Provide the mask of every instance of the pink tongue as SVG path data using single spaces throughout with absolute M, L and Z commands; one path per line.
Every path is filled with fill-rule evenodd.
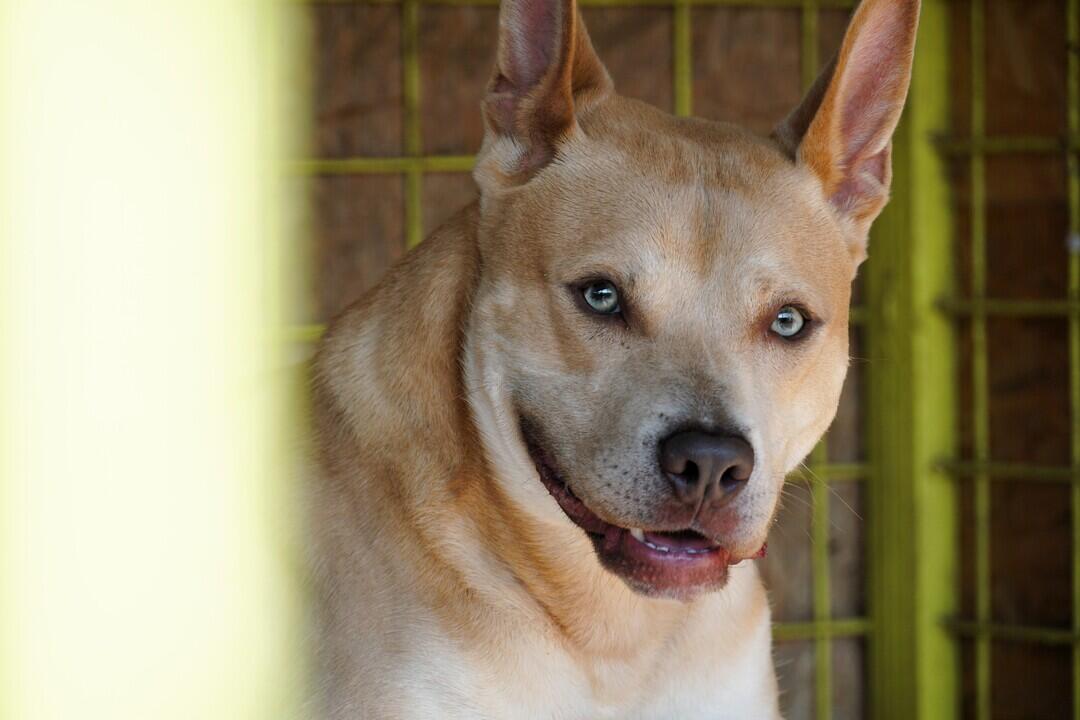
M 646 531 L 643 536 L 654 544 L 674 549 L 685 549 L 700 550 L 712 548 L 716 544 L 699 534 L 690 532 L 667 533 Z

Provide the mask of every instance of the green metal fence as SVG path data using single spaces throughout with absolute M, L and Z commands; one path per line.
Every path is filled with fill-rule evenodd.
M 947 315 L 970 323 L 972 458 L 966 462 L 945 461 L 941 466 L 959 481 L 972 483 L 974 530 L 974 616 L 947 620 L 950 631 L 974 642 L 974 717 L 983 720 L 991 717 L 991 642 L 1025 643 L 1072 646 L 1073 717 L 1080 718 L 1080 591 L 1080 369 L 1080 165 L 1077 154 L 1080 141 L 1080 1 L 1072 0 L 1060 3 L 1067 41 L 1067 134 L 1062 137 L 988 137 L 986 128 L 987 0 L 970 0 L 971 137 L 943 144 L 944 152 L 967 162 L 971 186 L 970 269 L 970 298 L 945 298 L 940 305 Z M 999 317 L 1067 320 L 1070 356 L 1071 468 L 997 462 L 992 458 L 990 442 L 990 395 L 988 351 L 988 320 Z M 1068 295 L 1066 300 L 1004 300 L 987 297 L 987 159 L 988 155 L 1060 154 L 1067 164 L 1068 229 Z M 991 482 L 1006 480 L 1071 484 L 1072 542 L 1072 630 L 996 623 L 991 610 Z

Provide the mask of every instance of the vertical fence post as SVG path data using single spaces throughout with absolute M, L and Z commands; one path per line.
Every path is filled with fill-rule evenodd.
M 910 99 L 894 145 L 893 199 L 875 228 L 866 275 L 872 313 L 866 332 L 870 350 L 870 450 L 874 481 L 869 487 L 870 523 L 869 595 L 874 631 L 870 641 L 871 699 L 874 718 L 905 720 L 954 716 L 958 694 L 956 650 L 941 621 L 955 610 L 957 522 L 955 488 L 937 467 L 938 460 L 955 454 L 955 352 L 953 327 L 937 309 L 937 300 L 950 293 L 954 279 L 950 198 L 944 163 L 932 140 L 948 129 L 948 67 L 947 0 L 924 0 Z
M 1075 640 L 1080 634 L 1080 483 L 1074 483 L 1071 490 L 1072 520 L 1072 636 L 1072 719 L 1080 720 L 1080 643 Z M 1065 15 L 1065 34 L 1068 63 L 1066 95 L 1068 99 L 1068 137 L 1073 138 L 1080 134 L 1080 0 L 1068 0 Z M 1069 302 L 1080 302 L 1080 160 L 1075 147 L 1068 147 L 1068 174 L 1069 232 L 1067 241 L 1069 256 Z M 1069 404 L 1071 412 L 1071 450 L 1072 466 L 1080 466 L 1080 313 L 1073 307 L 1069 312 Z
M 673 16 L 673 36 L 672 40 L 673 58 L 673 80 L 674 114 L 683 117 L 692 115 L 693 97 L 692 44 L 692 30 L 691 19 L 692 7 L 688 0 L 672 0 Z
M 986 214 L 985 100 L 986 86 L 985 63 L 985 0 L 971 0 L 970 11 L 971 134 L 973 145 L 969 160 L 970 185 L 971 247 L 970 260 L 971 294 L 977 308 L 971 317 L 971 351 L 973 452 L 976 468 L 982 468 L 990 461 L 989 444 L 989 402 L 986 294 L 986 247 L 987 237 Z M 990 636 L 985 630 L 991 619 L 990 586 L 990 527 L 991 499 L 989 475 L 980 470 L 973 473 L 974 566 L 976 633 L 974 641 L 974 664 L 975 686 L 974 712 L 976 720 L 988 720 L 991 716 L 991 675 Z
M 1072 303 L 1080 302 L 1080 160 L 1075 149 L 1070 147 L 1067 156 L 1067 182 L 1069 234 L 1067 240 L 1069 253 L 1068 284 L 1068 300 Z M 1069 136 L 1073 139 L 1080 131 L 1080 0 L 1068 0 L 1066 11 L 1067 63 L 1067 119 Z M 1080 466 L 1080 313 L 1073 307 L 1069 314 L 1071 442 L 1071 458 L 1074 467 Z M 1071 490 L 1073 587 L 1072 592 L 1072 626 L 1074 638 L 1080 634 L 1080 483 L 1073 482 Z M 1074 640 L 1072 650 L 1073 720 L 1080 720 L 1080 644 Z
M 828 462 L 828 440 L 827 435 L 810 454 L 808 485 L 811 498 L 811 559 L 813 590 L 813 620 L 819 630 L 828 625 L 832 617 L 830 575 L 830 480 L 826 467 Z M 814 674 L 815 720 L 828 720 L 832 717 L 833 703 L 833 639 L 830 633 L 816 632 L 814 639 Z M 819 33 L 819 14 L 817 0 L 803 0 L 801 9 L 800 70 L 802 90 L 808 92 L 820 72 Z
M 418 0 L 401 0 L 402 61 L 402 86 L 405 153 L 411 160 L 405 174 L 405 240 L 407 249 L 414 247 L 422 241 L 424 232 L 422 208 L 423 174 L 418 162 L 423 153 L 420 120 L 421 111 L 420 104 L 421 83 L 419 58 L 420 4 Z

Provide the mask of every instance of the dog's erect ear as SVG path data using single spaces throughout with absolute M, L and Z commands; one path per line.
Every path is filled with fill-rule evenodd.
M 776 129 L 774 136 L 793 158 L 809 167 L 822 182 L 826 195 L 837 210 L 855 223 L 860 235 L 860 244 L 864 244 L 866 231 L 886 203 L 891 175 L 891 138 L 900 118 L 910 81 L 920 4 L 918 0 L 863 0 L 854 14 L 839 53 L 818 79 L 800 106 Z M 855 248 L 856 254 L 861 255 L 865 248 Z
M 574 0 L 503 0 L 500 9 L 498 51 L 494 73 L 483 104 L 486 133 L 483 155 L 487 155 L 485 173 L 494 170 L 501 180 L 514 184 L 526 181 L 555 157 L 559 146 L 576 129 L 576 115 L 612 91 L 611 78 L 595 54 Z

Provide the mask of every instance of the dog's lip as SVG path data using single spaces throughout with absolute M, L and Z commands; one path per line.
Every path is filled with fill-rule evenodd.
M 584 503 L 563 480 L 553 473 L 549 466 L 540 464 L 538 470 L 544 484 L 568 517 L 591 536 L 606 536 L 615 531 L 625 531 L 636 541 L 655 551 L 667 554 L 685 553 L 691 555 L 713 552 L 722 549 L 720 543 L 689 527 L 682 527 L 674 530 L 652 529 L 620 525 L 603 520 Z
M 720 587 L 726 582 L 729 565 L 738 564 L 743 558 L 735 558 L 723 545 L 691 528 L 651 529 L 625 527 L 605 521 L 594 512 L 575 494 L 546 458 L 546 453 L 526 435 L 526 444 L 531 458 L 544 485 L 568 518 L 588 534 L 603 565 L 636 586 L 645 588 L 650 592 L 679 594 L 694 587 Z M 763 556 L 764 549 L 754 557 Z

